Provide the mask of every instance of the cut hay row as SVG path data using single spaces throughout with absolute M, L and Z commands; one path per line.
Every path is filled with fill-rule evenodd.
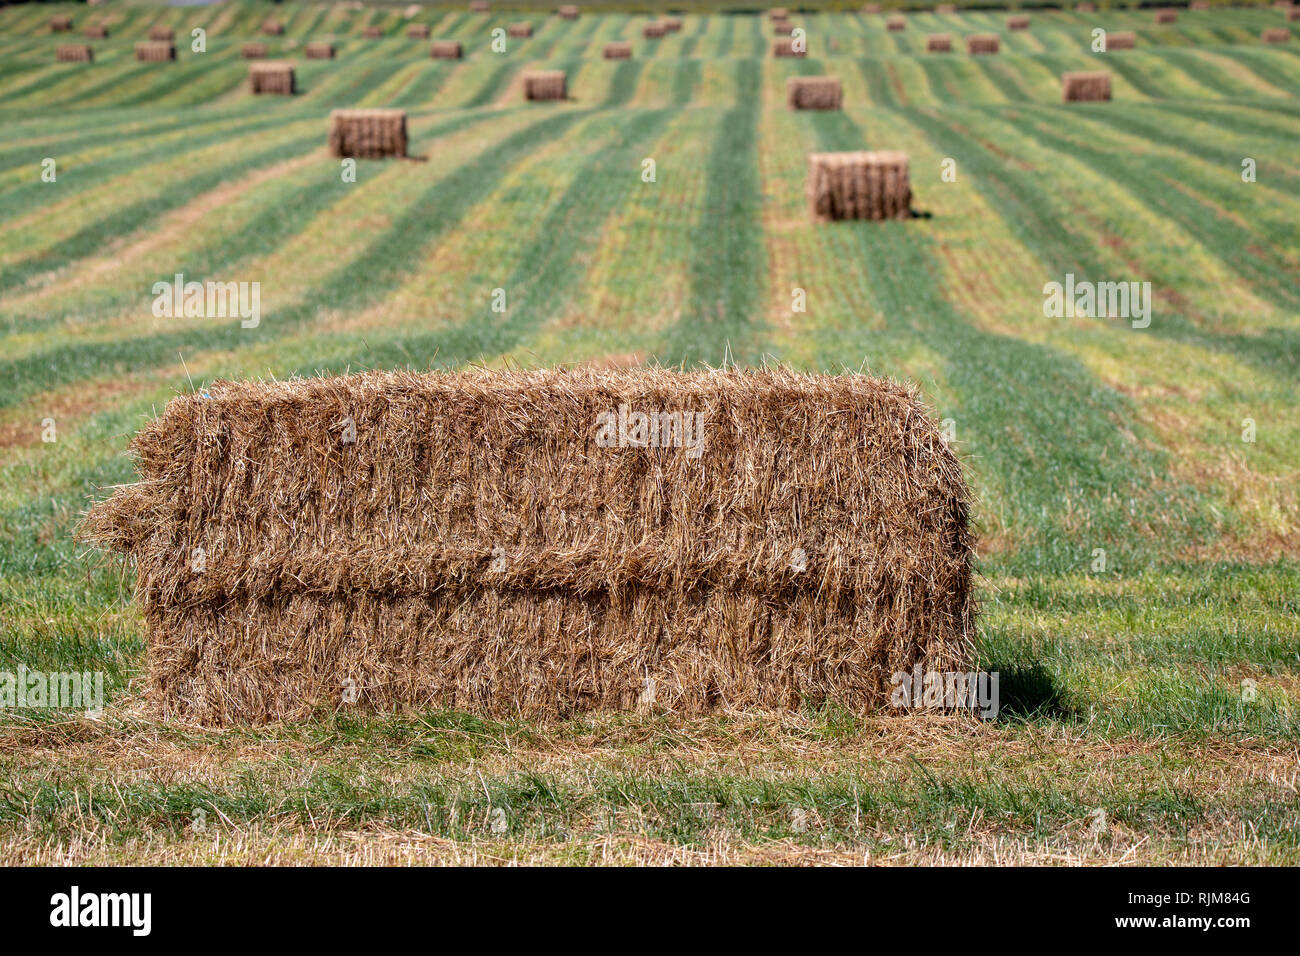
M 407 156 L 407 116 L 403 109 L 340 109 L 331 112 L 328 145 L 330 154 L 335 157 L 364 158 L 401 158 Z
M 1108 71 L 1073 71 L 1062 74 L 1063 102 L 1092 102 L 1109 101 L 1111 97 L 1111 77 Z
M 566 82 L 566 73 L 562 70 L 530 70 L 524 72 L 522 77 L 524 98 L 529 101 L 565 100 L 567 95 Z
M 911 217 L 911 197 L 908 155 L 899 151 L 809 153 L 806 192 L 813 220 L 819 222 L 860 219 L 870 220 L 907 219 Z
M 295 70 L 291 62 L 266 62 L 251 65 L 249 76 L 251 94 L 295 95 L 296 90 Z
M 795 709 L 826 699 L 857 713 L 886 707 L 894 672 L 968 670 L 974 613 L 969 498 L 959 463 L 913 390 L 860 375 L 802 375 L 782 370 L 682 372 L 637 368 L 428 374 L 376 372 L 339 378 L 213 385 L 205 395 L 178 396 L 131 444 L 143 479 L 93 508 L 82 531 L 97 543 L 132 556 L 146 629 L 149 695 L 165 716 L 215 725 L 301 718 L 344 702 L 370 712 L 436 706 L 499 716 L 551 717 L 644 707 L 697 715 L 723 708 Z
M 62 44 L 56 47 L 56 54 L 55 58 L 57 62 L 93 62 L 93 50 L 91 46 L 83 44 Z
M 842 108 L 842 90 L 840 78 L 831 76 L 801 76 L 787 78 L 787 107 L 793 110 L 838 110 Z
M 435 59 L 461 59 L 463 54 L 461 42 L 457 41 L 444 40 L 440 41 L 436 41 L 431 45 L 430 52 L 430 56 Z
M 137 43 L 134 48 L 135 57 L 137 61 L 148 62 L 174 61 L 176 57 L 175 47 L 171 43 L 150 41 Z

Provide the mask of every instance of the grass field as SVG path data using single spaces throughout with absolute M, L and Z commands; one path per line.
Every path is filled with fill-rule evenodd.
M 1008 33 L 1003 12 L 911 13 L 904 33 L 886 33 L 883 18 L 837 12 L 793 17 L 809 34 L 806 60 L 772 59 L 770 24 L 758 15 L 687 15 L 682 33 L 643 41 L 644 16 L 478 15 L 426 7 L 416 18 L 467 49 L 460 63 L 429 60 L 427 41 L 405 40 L 402 8 L 230 2 L 199 8 L 23 4 L 0 12 L 0 671 L 104 671 L 109 702 L 102 720 L 40 710 L 0 712 L 0 861 L 7 862 L 1198 862 L 1300 863 L 1300 99 L 1300 44 L 1262 45 L 1260 31 L 1286 22 L 1273 8 L 1180 11 L 1176 25 L 1155 26 L 1151 10 L 1033 14 L 1032 30 Z M 999 719 L 856 717 L 828 705 L 796 714 L 607 716 L 543 726 L 440 712 L 375 719 L 340 712 L 303 725 L 216 732 L 154 721 L 140 703 L 144 645 L 128 572 L 86 553 L 69 535 L 91 495 L 134 477 L 125 442 L 173 394 L 215 379 L 382 367 L 451 368 L 467 364 L 762 362 L 772 357 L 809 370 L 863 369 L 916 382 L 953 431 L 980 501 L 980 667 L 1002 675 Z M 905 149 L 921 219 L 814 226 L 803 195 L 807 152 L 863 148 Z M 351 184 L 325 150 L 328 111 L 343 106 L 405 107 L 417 162 L 361 162 Z M 261 322 L 153 317 L 150 287 L 174 276 L 261 283 Z M 1042 287 L 1069 274 L 1091 281 L 1150 281 L 1155 305 L 1145 330 L 1122 318 L 1045 318 Z M 297 61 L 300 96 L 251 98 L 239 50 L 269 14 L 287 24 L 271 55 Z M 846 109 L 810 115 L 785 109 L 785 78 L 802 73 L 839 75 Z M 1113 103 L 1061 104 L 1059 73 L 1088 67 L 1113 71 Z M 531 64 L 568 71 L 569 101 L 523 104 L 517 74 Z M 999 56 L 925 55 L 929 32 L 1002 34 Z M 53 49 L 96 21 L 112 27 L 93 64 L 55 63 Z M 177 27 L 177 63 L 136 63 L 131 48 L 156 23 Z M 1090 52 L 1095 27 L 1138 32 L 1134 51 Z M 493 54 L 488 31 L 522 17 L 536 35 Z M 302 60 L 298 46 L 333 37 L 337 60 Z M 602 44 L 631 38 L 633 60 L 604 62 Z M 63 10 L 77 18 L 73 35 L 50 35 L 48 17 Z M 206 29 L 206 53 L 189 49 L 191 28 Z M 508 312 L 491 310 L 494 289 L 506 290 Z

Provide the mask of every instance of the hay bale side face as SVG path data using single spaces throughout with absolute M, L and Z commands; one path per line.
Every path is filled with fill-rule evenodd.
M 787 105 L 792 110 L 842 110 L 842 90 L 840 78 L 832 76 L 803 76 L 787 78 Z
M 407 126 L 406 111 L 398 109 L 346 109 L 332 111 L 328 144 L 331 155 L 335 157 L 370 158 L 401 158 L 407 155 Z
M 49 25 L 50 32 L 70 32 L 73 28 L 73 20 L 71 16 L 65 15 L 57 15 L 50 18 Z
M 613 60 L 631 59 L 633 54 L 631 42 L 614 41 L 614 42 L 606 43 L 603 49 L 603 55 L 604 59 Z
M 951 36 L 947 34 L 932 34 L 927 36 L 926 47 L 927 52 L 933 53 L 946 52 L 950 52 L 952 48 Z
M 1262 42 L 1269 44 L 1282 44 L 1289 43 L 1291 39 L 1291 34 L 1289 29 L 1285 28 L 1267 28 L 1262 31 L 1261 38 Z
M 1016 15 L 1008 18 L 1006 23 L 1007 29 L 1011 31 L 1026 30 L 1030 29 L 1030 17 L 1022 15 Z
M 135 57 L 137 61 L 146 62 L 153 62 L 174 61 L 176 57 L 175 47 L 171 43 L 150 41 L 135 44 Z
M 426 24 L 413 24 L 407 27 L 406 34 L 407 38 L 412 39 L 428 39 L 430 35 L 430 27 Z
M 533 27 L 531 23 L 512 23 L 507 27 L 508 36 L 515 38 L 531 38 L 533 34 Z
M 268 56 L 268 48 L 266 44 L 262 43 L 246 43 L 241 46 L 241 57 L 247 59 L 259 59 Z
M 978 34 L 967 37 L 967 52 L 972 55 L 991 54 L 998 54 L 1000 47 L 1000 38 L 993 34 Z
M 57 45 L 55 58 L 57 62 L 93 62 L 93 50 L 89 45 L 79 44 Z
M 92 25 L 85 28 L 83 35 L 89 39 L 107 39 L 110 34 L 109 27 L 102 25 Z
M 291 719 L 337 704 L 348 686 L 360 689 L 360 710 L 447 706 L 487 715 L 549 717 L 632 707 L 652 680 L 658 705 L 688 715 L 728 709 L 786 709 L 829 698 L 858 713 L 884 708 L 896 671 L 968 671 L 974 616 L 969 500 L 959 464 L 913 391 L 862 375 L 806 376 L 784 371 L 684 373 L 653 369 L 379 374 L 309 381 L 214 385 L 209 397 L 179 396 L 132 443 L 143 479 L 92 509 L 82 533 L 132 556 L 146 625 L 149 693 L 168 716 L 217 725 Z M 699 417 L 700 455 L 666 441 L 673 413 Z M 641 430 L 652 413 L 665 430 L 648 448 Z M 355 422 L 356 442 L 341 442 L 343 421 Z
M 911 194 L 908 156 L 900 151 L 863 152 L 809 153 L 806 191 L 813 220 L 820 222 L 847 220 L 903 220 L 911 217 Z
M 796 50 L 794 44 L 794 39 L 787 37 L 774 39 L 772 46 L 772 53 L 774 57 L 801 57 L 806 56 L 806 48 L 801 50 Z
M 256 94 L 294 95 L 296 91 L 296 80 L 293 64 L 285 62 L 268 62 L 255 64 L 250 67 L 250 92 Z
M 436 41 L 432 44 L 430 54 L 433 59 L 462 59 L 462 47 L 460 41 Z
M 331 43 L 325 42 L 308 42 L 304 48 L 304 55 L 310 59 L 333 59 L 335 55 L 335 48 Z
M 1075 71 L 1062 74 L 1063 101 L 1068 102 L 1103 102 L 1111 100 L 1111 80 L 1110 73 L 1105 71 Z
M 652 22 L 644 25 L 642 31 L 644 39 L 656 39 L 661 38 L 666 35 L 666 29 L 661 22 Z
M 1106 33 L 1106 51 L 1112 51 L 1119 50 L 1134 49 L 1136 45 L 1136 33 L 1126 31 L 1122 32 Z
M 147 36 L 150 41 L 161 42 L 173 42 L 175 38 L 175 33 L 174 29 L 166 27 L 151 27 L 148 31 Z
M 886 19 L 886 28 L 888 32 L 900 32 L 906 30 L 907 22 L 905 18 L 897 14 Z
M 1155 22 L 1158 24 L 1172 24 L 1176 22 L 1177 18 L 1177 11 L 1172 8 L 1161 8 L 1155 12 Z
M 565 100 L 567 95 L 566 82 L 566 72 L 559 70 L 534 70 L 524 72 L 523 77 L 524 99 L 531 101 Z

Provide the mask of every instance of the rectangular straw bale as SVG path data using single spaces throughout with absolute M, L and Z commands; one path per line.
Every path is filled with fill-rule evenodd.
M 769 10 L 769 18 L 773 20 L 785 20 L 789 18 L 789 10 L 786 8 L 773 8 Z
M 73 28 L 73 18 L 69 15 L 55 15 L 50 18 L 49 23 L 49 28 L 51 32 L 70 32 Z
M 284 26 L 280 21 L 273 19 L 266 19 L 261 26 L 261 32 L 267 35 L 281 35 L 284 31 Z
M 795 28 L 793 24 L 788 21 L 772 21 L 773 34 L 777 36 L 791 36 Z
M 1063 101 L 1068 102 L 1098 102 L 1111 100 L 1111 74 L 1106 71 L 1073 71 L 1062 74 Z
M 1000 46 L 1000 38 L 995 34 L 976 34 L 967 37 L 966 45 L 968 53 L 973 55 L 982 54 L 995 54 L 999 52 Z
M 333 59 L 335 56 L 335 49 L 332 43 L 321 41 L 316 41 L 305 44 L 304 49 L 304 55 L 310 59 Z
M 293 64 L 289 62 L 265 62 L 250 65 L 250 93 L 259 94 L 294 95 L 296 91 L 296 80 Z
M 874 15 L 882 13 L 884 7 L 879 3 L 866 3 L 862 8 L 862 13 L 866 15 Z
M 787 78 L 787 105 L 792 110 L 842 110 L 842 89 L 839 76 L 797 76 Z
M 533 27 L 531 23 L 525 22 L 517 22 L 509 25 L 507 29 L 508 36 L 516 38 L 531 38 L 533 34 Z
M 174 42 L 175 36 L 175 32 L 173 28 L 159 26 L 149 27 L 147 34 L 149 41 L 162 42 Z
M 566 73 L 562 70 L 530 70 L 523 73 L 524 96 L 526 100 L 534 101 L 553 100 L 564 100 L 567 94 L 566 83 Z
M 1155 11 L 1155 23 L 1160 24 L 1171 24 L 1176 22 L 1177 18 L 1177 11 L 1173 8 L 1161 8 Z
M 949 34 L 931 34 L 927 36 L 926 47 L 927 52 L 935 53 L 938 52 L 950 52 L 952 48 L 951 38 Z
M 383 37 L 383 31 L 380 27 L 370 26 L 363 29 L 363 38 L 370 39 L 378 39 Z
M 328 142 L 331 156 L 338 157 L 373 158 L 406 157 L 408 144 L 406 111 L 398 109 L 340 109 L 331 111 L 331 123 Z
M 941 3 L 936 6 L 935 11 L 937 14 L 946 15 L 956 14 L 956 5 L 949 3 Z
M 93 62 L 93 50 L 91 46 L 84 44 L 61 44 L 56 47 L 56 62 Z
M 683 22 L 680 18 L 674 17 L 669 17 L 662 20 L 666 33 L 677 33 L 682 30 Z
M 580 13 L 580 9 L 575 5 L 561 5 L 558 9 L 558 15 L 565 20 L 578 20 Z
M 1136 44 L 1136 33 L 1129 31 L 1121 31 L 1119 32 L 1108 32 L 1106 35 L 1105 45 L 1107 51 L 1134 49 Z
M 890 15 L 886 21 L 886 28 L 888 32 L 898 32 L 906 30 L 907 23 L 906 18 L 900 15 Z
M 108 26 L 100 24 L 87 26 L 82 34 L 89 39 L 107 39 L 111 33 Z
M 441 40 L 434 42 L 431 46 L 430 54 L 433 59 L 461 59 L 463 54 L 461 42 L 457 41 Z
M 1092 2 L 1082 2 L 1075 5 L 1075 11 L 1081 13 L 1093 13 L 1097 12 L 1097 5 Z
M 664 37 L 667 31 L 662 22 L 651 22 L 644 25 L 642 31 L 644 39 L 656 39 Z
M 136 61 L 151 62 L 174 61 L 176 57 L 176 53 L 174 45 L 170 43 L 149 41 L 136 43 L 134 48 Z
M 1276 27 L 1274 28 L 1266 28 L 1262 31 L 1261 38 L 1262 42 L 1269 44 L 1279 44 L 1288 43 L 1291 38 L 1290 30 L 1286 28 Z
M 809 153 L 806 193 L 814 221 L 822 222 L 851 219 L 882 220 L 911 218 L 911 195 L 908 155 L 900 151 Z
M 241 45 L 241 57 L 247 59 L 257 59 L 266 57 L 268 54 L 268 48 L 265 43 L 256 42 L 252 43 L 246 43 Z
M 895 672 L 970 670 L 975 616 L 970 500 L 961 467 L 929 411 L 911 387 L 857 374 L 808 376 L 780 368 L 740 371 L 587 368 L 533 371 L 377 372 L 325 379 L 228 383 L 175 398 L 131 443 L 141 480 L 93 507 L 80 530 L 82 537 L 131 557 L 145 632 L 148 699 L 162 717 L 218 726 L 298 719 L 325 711 L 448 708 L 496 717 L 549 719 L 644 706 L 690 716 L 722 710 L 795 710 L 829 701 L 857 714 L 886 709 Z
M 406 32 L 406 37 L 410 39 L 428 39 L 430 36 L 430 28 L 428 24 L 419 23 L 408 25 Z
M 473 0 L 469 5 L 470 12 L 475 13 L 488 13 L 490 10 L 490 5 L 488 0 Z
M 1206 0 L 1192 0 L 1188 5 L 1188 9 L 1191 11 L 1208 11 L 1211 7 L 1210 3 Z
M 1006 22 L 1007 30 L 1012 31 L 1026 30 L 1030 29 L 1030 18 L 1026 15 L 1015 15 L 1008 17 Z
M 806 49 L 800 50 L 795 50 L 793 39 L 788 37 L 781 37 L 774 40 L 772 46 L 772 52 L 774 57 L 802 57 L 806 55 Z
M 631 42 L 619 41 L 605 43 L 603 50 L 604 59 L 615 60 L 630 59 L 633 54 Z

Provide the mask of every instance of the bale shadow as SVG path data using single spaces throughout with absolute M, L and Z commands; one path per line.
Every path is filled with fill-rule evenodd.
M 999 719 L 1004 716 L 1022 719 L 1034 719 L 1049 718 L 1068 719 L 1076 716 L 1076 711 L 1069 703 L 1055 676 L 1041 662 L 1006 661 L 990 664 L 984 669 L 999 674 Z

